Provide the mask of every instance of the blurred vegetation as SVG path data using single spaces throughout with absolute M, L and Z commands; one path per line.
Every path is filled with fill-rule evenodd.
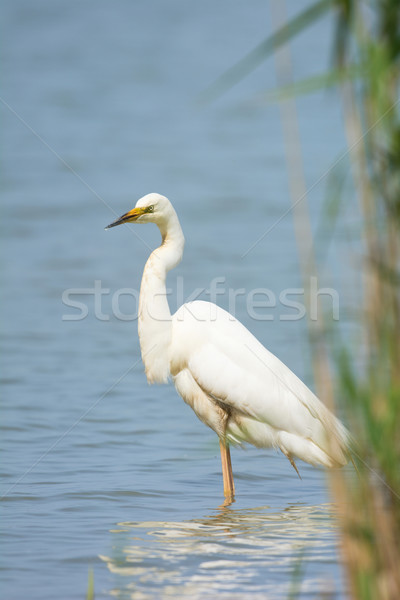
M 88 584 L 86 596 L 86 600 L 94 600 L 95 596 L 94 595 L 94 578 L 93 569 L 89 569 L 88 576 Z
M 363 256 L 362 357 L 342 351 L 339 363 L 339 378 L 352 432 L 357 442 L 356 454 L 359 477 L 357 485 L 344 485 L 346 508 L 343 524 L 343 551 L 353 598 L 400 599 L 400 285 L 400 127 L 399 104 L 400 64 L 400 4 L 394 0 L 365 3 L 346 0 L 338 3 L 335 49 L 335 60 L 339 68 L 345 68 L 352 62 L 360 66 L 361 76 L 341 83 L 347 134 L 362 223 Z M 361 369 L 354 366 L 361 363 Z
M 324 380 L 332 379 L 354 439 L 354 459 L 359 477 L 350 476 L 345 472 L 334 472 L 331 478 L 331 487 L 334 498 L 341 510 L 341 548 L 350 597 L 365 600 L 373 599 L 396 600 L 400 599 L 400 110 L 400 2 L 396 0 L 322 0 L 312 5 L 277 30 L 228 71 L 203 94 L 203 100 L 212 100 L 238 81 L 276 50 L 324 15 L 334 19 L 335 33 L 332 45 L 332 65 L 328 72 L 301 82 L 290 82 L 266 96 L 277 100 L 334 85 L 341 93 L 348 150 L 358 200 L 363 274 L 362 305 L 359 310 L 361 335 L 350 351 L 329 346 L 330 359 L 325 365 Z M 326 389 L 333 388 L 329 385 L 318 389 L 320 395 L 329 405 Z M 337 186 L 327 196 L 344 194 Z M 332 356 L 337 368 L 334 376 L 331 370 Z M 335 214 L 336 227 L 340 227 L 340 215 Z M 338 198 L 337 207 L 344 203 Z

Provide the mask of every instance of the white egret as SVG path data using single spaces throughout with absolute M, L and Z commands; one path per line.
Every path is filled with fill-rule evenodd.
M 248 443 L 261 448 L 272 447 L 281 450 L 297 471 L 294 456 L 313 465 L 329 467 L 342 466 L 347 463 L 348 432 L 342 424 L 295 374 L 267 349 L 238 321 L 226 311 L 209 302 L 195 301 L 183 305 L 171 316 L 166 294 L 166 274 L 183 258 L 184 236 L 176 213 L 168 198 L 153 192 L 141 198 L 134 208 L 109 225 L 106 229 L 125 223 L 154 223 L 159 227 L 163 244 L 152 252 L 145 266 L 140 289 L 138 328 L 142 356 L 148 383 L 166 383 L 171 376 L 179 394 L 203 422 L 216 432 L 219 437 L 225 498 L 231 499 L 235 495 L 229 446 Z

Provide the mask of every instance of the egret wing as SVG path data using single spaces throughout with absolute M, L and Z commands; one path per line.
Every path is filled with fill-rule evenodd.
M 312 437 L 318 421 L 279 376 L 266 364 L 262 376 L 256 363 L 251 371 L 248 364 L 258 360 L 245 344 L 242 348 L 241 353 L 244 360 L 240 362 L 235 359 L 235 343 L 231 343 L 229 352 L 224 352 L 214 344 L 206 344 L 192 355 L 188 363 L 188 367 L 192 375 L 200 387 L 211 397 L 232 409 L 244 415 L 265 423 L 278 430 L 282 430 L 308 437 Z
M 328 454 L 337 456 L 337 461 L 343 460 L 343 449 L 346 444 L 346 430 L 336 418 L 295 374 L 274 355 L 270 352 L 238 321 L 225 311 L 210 303 L 200 301 L 185 305 L 176 313 L 174 340 L 174 353 L 180 357 L 201 389 L 210 397 L 240 414 L 270 426 L 277 432 L 281 431 L 312 441 Z M 335 447 L 332 451 L 332 443 Z

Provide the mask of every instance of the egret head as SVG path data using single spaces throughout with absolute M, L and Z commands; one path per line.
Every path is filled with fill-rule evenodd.
M 175 212 L 169 200 L 165 197 L 156 193 L 151 193 L 144 196 L 137 201 L 135 208 L 129 211 L 107 226 L 105 229 L 108 229 L 124 223 L 136 222 L 139 223 L 147 223 L 151 222 L 159 225 L 168 221 L 169 217 Z

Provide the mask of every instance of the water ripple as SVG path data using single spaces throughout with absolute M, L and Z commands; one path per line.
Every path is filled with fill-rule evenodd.
M 332 550 L 336 543 L 335 528 L 332 518 L 332 509 L 331 505 L 315 506 L 294 505 L 277 512 L 268 506 L 241 510 L 223 506 L 215 513 L 203 518 L 179 522 L 160 521 L 122 522 L 111 530 L 112 552 L 109 556 L 100 556 L 114 576 L 113 595 L 135 600 L 158 597 L 175 597 L 193 599 L 208 597 L 231 598 L 243 598 L 245 594 L 254 598 L 266 598 L 273 591 L 273 598 L 287 598 L 297 565 L 303 561 L 312 566 L 313 577 L 302 577 L 301 591 L 311 595 L 327 593 L 327 585 L 325 568 L 331 561 Z M 272 572 L 280 573 L 279 579 L 270 577 Z

